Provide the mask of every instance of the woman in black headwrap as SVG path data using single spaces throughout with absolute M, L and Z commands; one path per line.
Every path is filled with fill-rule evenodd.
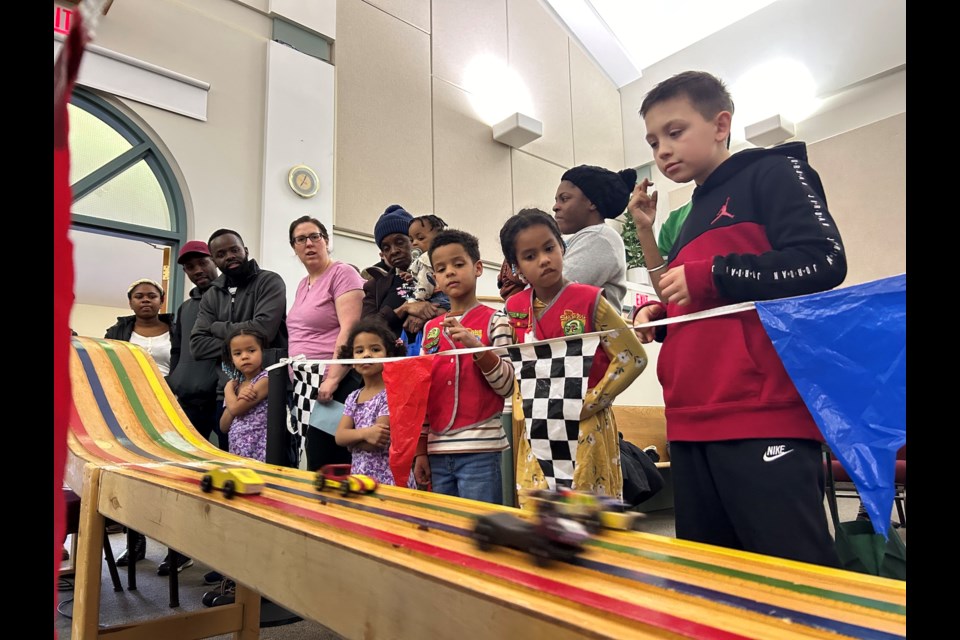
M 604 297 L 619 313 L 626 291 L 626 266 L 624 245 L 621 237 L 613 228 L 605 224 L 606 219 L 614 218 L 623 213 L 636 183 L 637 175 L 634 169 L 625 169 L 617 173 L 598 166 L 581 165 L 564 172 L 557 190 L 553 210 L 562 234 L 573 234 L 566 240 L 567 246 L 563 261 L 563 274 L 568 280 L 604 288 Z

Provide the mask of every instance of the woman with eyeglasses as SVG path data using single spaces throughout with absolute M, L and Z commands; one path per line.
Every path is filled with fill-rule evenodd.
M 289 240 L 294 252 L 307 270 L 307 275 L 300 282 L 286 320 L 289 341 L 288 352 L 291 357 L 302 354 L 309 359 L 330 359 L 345 342 L 353 326 L 360 318 L 363 295 L 363 279 L 354 267 L 331 259 L 328 246 L 329 238 L 327 230 L 319 220 L 308 216 L 304 216 L 292 221 L 289 230 Z M 305 446 L 308 470 L 313 471 L 326 464 L 351 463 L 351 454 L 346 448 L 336 445 L 334 436 L 303 423 L 299 431 L 305 434 Z M 330 365 L 326 368 L 315 402 L 327 404 L 334 400 L 342 402 L 351 392 L 362 386 L 362 380 L 351 368 L 339 365 Z M 311 402 L 311 409 L 317 404 Z

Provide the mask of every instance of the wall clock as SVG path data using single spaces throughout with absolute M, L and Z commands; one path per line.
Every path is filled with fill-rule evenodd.
M 296 165 L 290 169 L 288 176 L 288 183 L 292 190 L 298 195 L 305 198 L 310 198 L 317 194 L 319 187 L 319 181 L 316 172 L 306 165 Z

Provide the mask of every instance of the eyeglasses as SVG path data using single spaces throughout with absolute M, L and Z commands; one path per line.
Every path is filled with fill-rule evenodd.
M 304 245 L 309 240 L 314 243 L 317 243 L 320 239 L 325 237 L 320 233 L 312 233 L 305 236 L 298 236 L 294 237 L 293 242 L 298 245 Z

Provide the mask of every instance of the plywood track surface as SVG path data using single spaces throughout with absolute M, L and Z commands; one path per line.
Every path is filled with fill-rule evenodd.
M 784 638 L 900 638 L 906 635 L 905 583 L 641 533 L 605 532 L 590 541 L 587 552 L 572 562 L 539 569 L 527 554 L 505 549 L 480 552 L 469 537 L 475 515 L 506 508 L 395 487 L 382 487 L 375 496 L 343 498 L 331 492 L 317 493 L 310 473 L 255 462 L 223 453 L 194 431 L 154 364 L 140 348 L 125 342 L 74 338 L 71 365 L 74 407 L 70 425 L 67 481 L 77 491 L 91 465 L 99 469 L 98 511 L 212 566 L 276 602 L 348 637 L 501 637 L 529 634 L 533 637 Z M 222 464 L 241 464 L 257 470 L 268 482 L 263 494 L 226 500 L 218 493 L 204 494 L 198 486 L 203 471 Z

